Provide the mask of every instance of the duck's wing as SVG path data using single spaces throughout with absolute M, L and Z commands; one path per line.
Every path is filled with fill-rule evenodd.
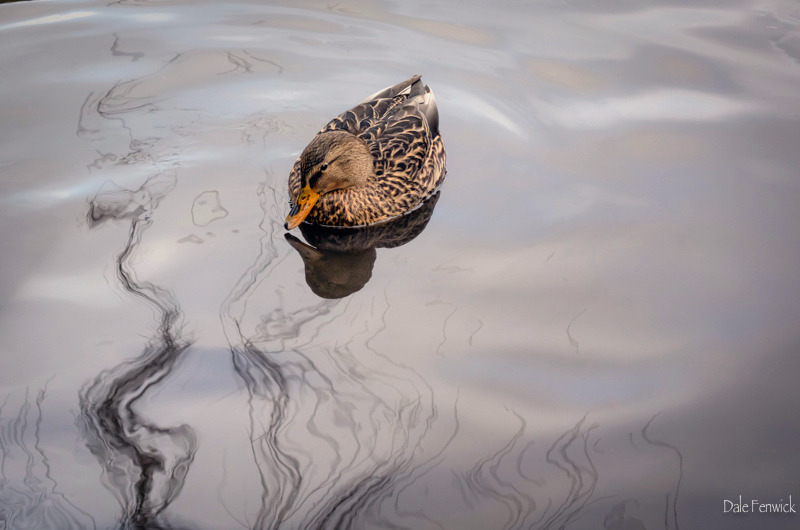
M 431 146 L 431 136 L 424 116 L 416 105 L 407 105 L 397 109 L 391 116 L 358 135 L 365 139 L 374 157 L 376 176 L 403 180 L 407 186 L 416 181 L 416 176 L 424 165 Z

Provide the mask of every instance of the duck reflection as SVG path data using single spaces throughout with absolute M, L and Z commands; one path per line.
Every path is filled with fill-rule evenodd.
M 441 192 L 437 192 L 410 214 L 393 219 L 387 222 L 358 228 L 328 227 L 306 223 L 299 226 L 308 244 L 286 232 L 285 238 L 301 257 L 305 266 L 305 280 L 312 291 L 321 298 L 332 299 L 342 298 L 362 289 L 370 279 L 377 254 L 376 248 L 392 248 L 402 246 L 417 237 L 427 226 Z

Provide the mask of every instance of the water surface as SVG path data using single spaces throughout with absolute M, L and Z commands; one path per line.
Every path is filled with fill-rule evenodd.
M 800 500 L 798 349 L 800 243 L 797 239 L 800 155 L 800 6 L 789 0 L 714 2 L 545 1 L 533 3 L 302 2 L 234 3 L 128 0 L 106 3 L 54 0 L 0 5 L 0 206 L 2 243 L 0 301 L 0 520 L 3 528 L 261 528 L 558 529 L 797 528 L 797 514 L 724 514 L 724 500 Z M 377 90 L 420 73 L 436 94 L 448 160 L 448 177 L 422 231 L 352 258 L 320 256 L 285 237 L 286 177 L 299 152 L 328 120 Z M 353 271 L 344 298 L 318 297 L 307 282 L 307 265 L 323 263 L 323 284 Z

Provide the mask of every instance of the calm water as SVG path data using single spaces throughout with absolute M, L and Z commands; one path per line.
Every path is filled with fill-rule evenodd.
M 110 3 L 58 0 L 0 4 L 0 231 L 2 235 L 0 343 L 0 528 L 374 529 L 705 529 L 798 528 L 798 514 L 724 514 L 725 501 L 800 502 L 800 391 L 798 384 L 800 333 L 800 4 L 791 0 L 684 1 L 558 0 L 506 4 L 339 1 L 243 3 L 126 0 Z M 287 174 L 300 151 L 326 121 L 375 91 L 419 73 L 436 93 L 448 159 L 448 181 L 422 218 L 347 255 L 320 235 L 284 232 Z

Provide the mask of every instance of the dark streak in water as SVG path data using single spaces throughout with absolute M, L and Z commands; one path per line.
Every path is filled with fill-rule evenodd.
M 572 346 L 576 348 L 576 354 L 579 354 L 579 345 L 578 341 L 573 338 L 570 333 L 570 329 L 575 320 L 581 316 L 588 308 L 584 308 L 581 312 L 579 312 L 576 316 L 572 318 L 567 327 L 566 332 L 569 341 Z
M 246 60 L 236 55 L 231 52 L 227 52 L 226 56 L 229 62 L 234 66 L 231 70 L 223 72 L 218 73 L 218 75 L 224 75 L 236 72 L 240 70 L 244 71 L 239 73 L 252 73 L 252 65 Z
M 526 515 L 536 510 L 536 503 L 533 497 L 517 488 L 512 481 L 500 477 L 499 470 L 505 457 L 511 454 L 518 441 L 522 439 L 527 423 L 522 416 L 513 411 L 512 412 L 520 422 L 520 427 L 506 445 L 497 452 L 482 458 L 472 470 L 463 477 L 465 488 L 473 495 L 476 500 L 480 498 L 490 498 L 504 505 L 509 512 L 505 523 L 502 527 L 503 530 L 509 530 L 515 528 L 521 528 Z M 522 477 L 521 468 L 518 464 L 515 471 Z M 522 463 L 517 459 L 517 464 Z
M 248 391 L 251 447 L 261 480 L 262 491 L 261 505 L 254 527 L 259 528 L 279 528 L 291 508 L 300 484 L 301 477 L 297 460 L 283 450 L 278 439 L 278 432 L 283 425 L 287 412 L 289 400 L 287 379 L 279 364 L 256 348 L 250 339 L 243 335 L 239 321 L 246 307 L 246 298 L 260 282 L 260 277 L 276 262 L 277 252 L 272 238 L 275 224 L 272 219 L 278 213 L 274 208 L 276 191 L 263 184 L 258 192 L 265 215 L 260 225 L 264 235 L 261 239 L 261 250 L 253 266 L 241 277 L 223 304 L 220 315 L 231 350 L 233 366 L 236 372 L 243 380 Z M 273 404 L 267 426 L 257 421 L 255 400 L 264 398 Z M 256 436 L 257 425 L 263 425 L 264 433 Z
M 471 334 L 468 340 L 469 347 L 473 345 L 473 339 L 476 334 L 482 329 L 483 325 L 482 319 L 478 319 L 479 324 L 475 331 Z
M 531 440 L 520 450 L 518 456 L 517 455 L 516 468 L 518 473 L 521 478 L 538 486 L 541 487 L 545 485 L 545 481 L 541 479 L 538 479 L 530 477 L 522 470 L 522 463 L 526 455 L 528 450 L 534 447 L 536 442 L 533 440 Z
M 138 7 L 147 6 L 173 5 L 181 3 L 177 0 L 117 0 L 106 5 L 109 6 L 117 5 L 134 6 L 140 6 Z
M 257 114 L 248 122 L 243 124 L 243 128 L 241 136 L 242 142 L 248 144 L 256 144 L 256 136 L 260 136 L 260 143 L 265 150 L 267 138 L 271 133 L 283 134 L 296 132 L 296 128 L 292 126 L 285 121 L 268 112 L 262 112 Z
M 145 55 L 144 53 L 140 52 L 126 52 L 120 51 L 118 47 L 119 41 L 119 37 L 118 33 L 114 32 L 113 34 L 114 40 L 110 50 L 113 56 L 128 56 L 132 58 L 132 62 L 135 62 Z
M 150 176 L 138 190 L 127 190 L 117 186 L 112 182 L 106 181 L 90 204 L 87 219 L 88 227 L 93 228 L 108 220 L 126 220 L 131 221 L 128 241 L 124 251 L 118 257 L 116 263 L 118 279 L 137 297 L 142 297 L 162 313 L 167 310 L 158 300 L 159 293 L 151 297 L 146 296 L 129 281 L 129 275 L 124 269 L 123 261 L 135 251 L 140 241 L 142 231 L 149 226 L 151 216 L 161 199 L 176 186 L 176 175 L 172 171 Z M 147 289 L 159 289 L 151 284 L 147 284 Z M 163 289 L 161 293 L 169 296 Z
M 94 110 L 97 104 L 97 100 L 94 92 L 89 93 L 81 106 L 79 113 L 78 125 L 76 131 L 76 135 L 81 138 L 90 137 L 100 132 L 100 130 L 91 128 L 85 125 L 85 121 L 88 119 L 90 110 Z
M 603 526 L 608 530 L 646 530 L 643 522 L 636 518 L 626 516 L 627 504 L 639 505 L 636 500 L 626 500 L 613 506 L 610 513 L 604 518 Z
M 543 530 L 554 528 L 565 528 L 588 505 L 599 479 L 599 474 L 593 463 L 588 451 L 588 447 L 591 431 L 597 427 L 596 423 L 584 430 L 583 425 L 587 417 L 585 415 L 574 427 L 563 434 L 555 441 L 546 454 L 546 461 L 561 470 L 566 476 L 571 484 L 568 495 L 539 528 Z M 568 455 L 568 449 L 577 441 L 582 441 L 580 447 L 585 460 L 585 465 L 580 465 Z
M 172 292 L 150 282 L 138 280 L 130 263 L 145 230 L 152 225 L 151 215 L 161 199 L 174 187 L 176 180 L 174 173 L 152 175 L 138 190 L 126 190 L 109 183 L 105 184 L 90 203 L 86 221 L 93 228 L 108 220 L 130 222 L 127 243 L 116 259 L 117 279 L 126 291 L 153 309 L 158 325 L 157 331 L 138 358 L 103 371 L 81 389 L 79 426 L 84 434 L 89 449 L 103 466 L 103 484 L 115 495 L 122 509 L 118 522 L 120 528 L 168 528 L 160 516 L 181 491 L 196 451 L 197 443 L 193 429 L 187 425 L 167 428 L 157 426 L 133 410 L 135 403 L 168 377 L 190 344 L 180 334 L 181 313 L 179 303 Z
M 455 481 L 454 488 L 459 491 L 464 502 L 473 512 L 479 511 L 481 503 L 490 500 L 503 505 L 507 511 L 506 522 L 501 526 L 495 526 L 504 530 L 518 530 L 535 528 L 539 530 L 564 529 L 582 517 L 588 507 L 611 497 L 594 498 L 594 493 L 600 477 L 589 451 L 597 442 L 591 443 L 592 431 L 600 427 L 596 423 L 584 428 L 587 415 L 556 439 L 546 452 L 545 462 L 562 473 L 570 484 L 569 489 L 560 500 L 549 498 L 541 509 L 529 488 L 522 487 L 525 481 L 542 488 L 548 483 L 544 480 L 531 477 L 523 469 L 523 463 L 527 460 L 536 463 L 535 457 L 525 458 L 536 442 L 529 440 L 521 448 L 517 449 L 524 439 L 527 423 L 522 416 L 512 411 L 521 425 L 512 438 L 498 451 L 481 459 L 470 471 L 464 474 L 454 474 Z
M 87 169 L 93 168 L 98 169 L 102 169 L 107 163 L 117 161 L 117 156 L 111 153 L 103 153 L 98 150 L 96 150 L 99 156 L 98 158 L 94 160 L 91 164 L 87 164 Z
M 651 418 L 643 428 L 641 432 L 642 437 L 649 445 L 664 447 L 670 449 L 678 456 L 679 472 L 679 476 L 675 487 L 674 496 L 672 497 L 671 510 L 675 529 L 679 530 L 677 511 L 677 503 L 680 486 L 683 478 L 683 457 L 681 451 L 673 445 L 662 441 L 650 439 L 647 434 L 647 430 L 651 424 L 660 413 L 660 412 Z M 665 529 L 669 528 L 670 496 L 668 492 L 666 496 L 665 521 Z
M 215 221 L 228 216 L 229 212 L 222 206 L 219 196 L 219 191 L 215 190 L 210 190 L 200 193 L 194 200 L 191 212 L 193 224 L 200 227 L 206 226 Z M 209 231 L 207 235 L 213 235 Z
M 433 270 L 435 272 L 439 271 L 452 273 L 459 272 L 472 272 L 472 269 L 466 268 L 461 267 L 456 265 L 448 266 L 444 266 L 460 258 L 456 257 L 446 261 L 435 267 Z
M 284 67 L 277 63 L 271 60 L 257 57 L 245 50 L 242 51 L 249 57 L 257 61 L 258 61 L 270 64 L 278 68 L 278 74 L 282 74 L 284 70 Z
M 447 323 L 452 316 L 457 312 L 458 308 L 449 303 L 443 302 L 437 297 L 437 299 L 433 301 L 426 303 L 426 305 L 446 305 L 452 307 L 452 311 L 446 316 L 442 324 L 442 338 L 441 342 L 437 346 L 435 352 L 437 355 L 444 356 L 440 351 L 442 346 L 446 343 L 447 339 L 446 329 Z
M 0 528 L 55 528 L 69 530 L 75 529 L 96 528 L 95 521 L 90 515 L 70 501 L 61 493 L 57 491 L 58 483 L 52 476 L 50 464 L 41 440 L 42 406 L 46 396 L 46 387 L 37 393 L 34 412 L 26 390 L 24 401 L 15 417 L 6 419 L 3 413 L 11 395 L 7 395 L 0 407 Z M 24 476 L 20 485 L 11 485 L 7 473 L 6 463 L 24 460 Z M 17 451 L 23 455 L 14 455 Z

